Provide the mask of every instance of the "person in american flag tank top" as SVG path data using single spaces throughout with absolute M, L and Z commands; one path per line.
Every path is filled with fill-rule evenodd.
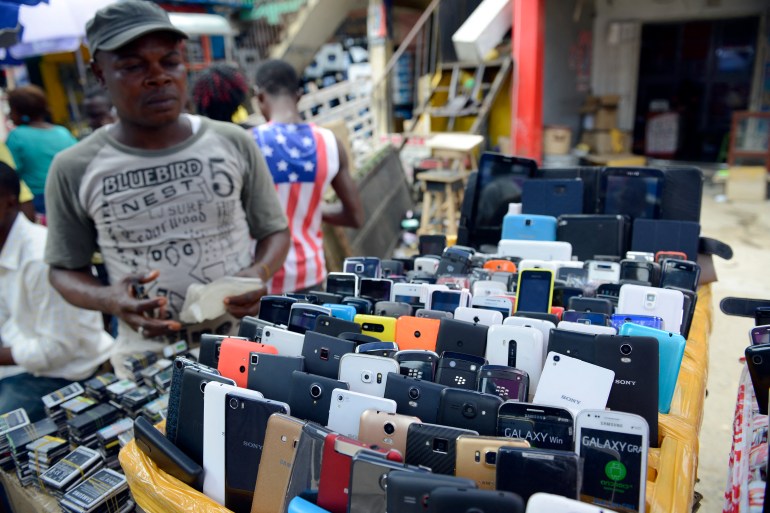
M 321 226 L 322 222 L 345 227 L 360 228 L 364 221 L 364 214 L 358 190 L 349 172 L 348 158 L 342 144 L 330 130 L 303 122 L 298 109 L 301 93 L 299 77 L 291 65 L 281 60 L 268 60 L 261 65 L 256 73 L 257 100 L 262 113 L 268 122 L 251 130 L 272 174 L 279 197 L 288 217 L 292 243 L 283 268 L 274 275 L 269 286 L 270 293 L 277 294 L 311 289 L 322 283 L 326 276 L 326 267 Z M 330 184 L 339 199 L 339 204 L 326 204 L 322 198 Z

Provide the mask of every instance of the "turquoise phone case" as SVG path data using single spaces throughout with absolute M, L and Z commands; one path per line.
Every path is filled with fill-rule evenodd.
M 354 306 L 348 305 L 326 303 L 321 306 L 331 309 L 331 316 L 341 319 L 352 322 L 354 321 L 354 318 L 357 312 Z
M 328 511 L 300 497 L 295 497 L 289 502 L 288 509 L 288 513 L 329 513 Z
M 681 335 L 645 326 L 629 323 L 624 323 L 619 330 L 619 335 L 655 337 L 659 343 L 659 394 L 658 407 L 659 413 L 667 414 L 669 412 L 684 353 L 686 342 L 685 338 Z
M 503 218 L 502 240 L 523 240 L 556 241 L 557 221 L 556 217 L 541 215 L 515 214 L 508 214 Z

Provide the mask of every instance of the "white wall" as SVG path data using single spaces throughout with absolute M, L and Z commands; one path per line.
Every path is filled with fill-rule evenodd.
M 618 123 L 622 130 L 632 130 L 638 79 L 638 65 L 640 52 L 641 26 L 643 22 L 666 22 L 739 17 L 764 14 L 768 7 L 768 0 L 595 0 L 596 16 L 594 20 L 593 43 L 592 87 L 594 94 L 621 94 Z

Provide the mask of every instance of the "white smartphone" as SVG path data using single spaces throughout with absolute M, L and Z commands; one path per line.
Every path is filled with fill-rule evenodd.
M 525 513 L 552 513 L 556 512 L 569 513 L 614 513 L 604 508 L 565 497 L 546 493 L 539 492 L 532 495 L 527 501 Z
M 474 296 L 471 301 L 471 305 L 473 308 L 480 309 L 492 310 L 500 312 L 504 319 L 512 315 L 513 307 L 513 302 L 509 299 L 505 297 L 495 296 Z
M 539 385 L 532 402 L 538 404 L 557 406 L 568 409 L 575 415 L 585 409 L 605 409 L 614 380 L 615 372 L 559 353 L 549 352 L 540 378 Z
M 305 335 L 300 333 L 293 332 L 286 329 L 274 327 L 265 327 L 262 333 L 262 344 L 271 345 L 275 347 L 279 355 L 286 356 L 302 356 L 302 352 L 304 344 Z
M 448 286 L 443 284 L 422 284 L 420 294 L 421 301 L 425 306 L 426 309 L 430 309 L 430 302 L 432 293 L 437 290 L 445 291 L 449 290 Z
M 584 333 L 606 335 L 616 335 L 617 331 L 614 327 L 589 324 L 585 323 L 566 321 L 560 321 L 557 327 L 560 330 Z
M 408 304 L 416 310 L 424 307 L 424 302 L 422 298 L 422 284 L 402 283 L 394 283 L 392 290 L 393 301 L 398 302 L 403 302 Z
M 226 407 L 225 398 L 228 393 L 238 393 L 245 397 L 252 398 L 265 398 L 262 393 L 218 382 L 208 382 L 204 389 L 204 414 L 203 461 L 204 477 L 203 490 L 204 494 L 221 505 L 225 505 L 225 411 Z
M 433 290 L 430 295 L 430 299 L 426 307 L 429 309 L 445 311 L 453 313 L 458 307 L 469 307 L 471 298 L 470 293 L 466 290 Z
M 428 256 L 424 256 L 415 258 L 414 263 L 414 271 L 424 272 L 435 275 L 438 269 L 440 261 L 440 257 Z
M 534 396 L 538 386 L 543 368 L 543 341 L 542 334 L 538 329 L 531 327 L 507 325 L 497 325 L 489 328 L 487 336 L 487 343 L 485 355 L 490 365 L 503 365 L 525 371 L 529 375 L 530 399 Z
M 589 261 L 587 265 L 587 278 L 590 283 L 618 283 L 620 276 L 620 265 L 618 262 L 596 261 Z
M 338 379 L 349 384 L 349 390 L 376 397 L 384 397 L 388 373 L 400 374 L 400 366 L 394 359 L 379 356 L 356 353 L 347 353 L 340 358 Z
M 578 414 L 576 418 L 576 451 L 583 462 L 583 473 L 580 497 L 583 502 L 605 506 L 621 511 L 644 513 L 647 469 L 647 457 L 649 446 L 649 427 L 645 419 L 637 415 L 623 412 L 588 409 Z
M 508 288 L 504 283 L 497 281 L 485 280 L 475 281 L 472 287 L 472 295 L 474 298 L 484 296 L 491 296 L 497 294 L 508 294 Z
M 568 261 L 572 259 L 572 246 L 569 242 L 555 241 L 512 240 L 500 240 L 498 247 L 498 256 L 514 256 L 523 259 L 552 260 L 559 260 Z
M 359 276 L 354 273 L 331 272 L 327 274 L 326 285 L 326 292 L 329 293 L 339 294 L 345 296 L 359 296 Z
M 502 313 L 497 311 L 484 309 L 465 307 L 462 306 L 455 309 L 454 314 L 454 319 L 487 326 L 502 325 L 503 319 Z
M 663 329 L 680 335 L 683 312 L 684 297 L 682 291 L 629 284 L 624 284 L 620 289 L 617 311 L 626 314 L 634 314 L 659 317 L 663 319 Z
M 388 413 L 396 413 L 397 403 L 391 399 L 387 399 L 353 391 L 341 389 L 334 389 L 332 393 L 327 427 L 333 431 L 349 438 L 358 439 L 359 435 L 360 419 L 364 411 L 372 409 Z
M 556 325 L 549 321 L 524 317 L 509 317 L 503 321 L 503 325 L 532 327 L 538 329 L 541 333 L 543 337 L 543 359 L 545 360 L 547 353 L 547 349 L 551 330 L 556 328 Z
M 628 251 L 625 258 L 631 260 L 647 262 L 655 262 L 655 254 L 648 252 Z

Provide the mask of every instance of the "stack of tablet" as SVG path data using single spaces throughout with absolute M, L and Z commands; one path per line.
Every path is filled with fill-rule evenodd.
M 103 462 L 101 456 L 97 451 L 84 447 L 77 447 L 49 469 L 41 475 L 41 481 L 47 492 L 60 500 L 65 493 L 79 484 L 103 467 Z
M 150 421 L 151 423 L 156 424 L 166 418 L 166 412 L 168 408 L 169 394 L 164 394 L 156 399 L 146 404 L 142 409 L 140 413 Z
M 137 384 L 129 379 L 124 379 L 113 383 L 107 387 L 107 397 L 110 403 L 114 405 L 116 408 L 120 408 L 120 404 L 123 396 L 127 393 L 137 388 Z
M 158 358 L 157 354 L 151 351 L 143 351 L 145 352 L 132 353 L 124 362 L 124 367 L 132 376 L 132 380 L 136 382 L 141 382 L 142 380 L 141 371 L 147 368 L 157 362 Z
M 98 430 L 115 422 L 120 418 L 120 410 L 109 403 L 103 403 L 86 412 L 75 417 L 67 422 L 69 430 L 70 441 L 74 444 L 84 446 L 95 449 L 98 445 L 96 434 Z
M 22 429 L 16 429 L 6 434 L 8 442 L 18 478 L 23 486 L 28 486 L 32 481 L 32 476 L 29 470 L 28 463 L 29 453 L 27 449 L 27 445 L 45 436 L 54 435 L 58 434 L 58 428 L 55 422 L 49 418 L 45 418 L 35 423 L 26 426 Z
M 69 452 L 69 444 L 65 439 L 52 436 L 45 436 L 33 442 L 27 444 L 26 448 L 28 452 L 28 463 L 29 471 L 32 477 L 32 484 L 43 492 L 44 486 L 39 477 Z
M 162 371 L 155 375 L 153 379 L 153 383 L 155 387 L 161 394 L 165 394 L 169 392 L 171 384 L 173 372 L 173 368 L 169 368 Z
M 105 462 L 105 465 L 110 468 L 119 468 L 118 454 L 121 446 L 118 438 L 122 433 L 133 431 L 133 421 L 128 418 L 124 418 L 108 426 L 97 431 L 98 449 Z
M 157 374 L 171 367 L 173 361 L 166 359 L 160 359 L 155 363 L 140 371 L 141 381 L 144 385 L 151 387 L 155 387 L 155 383 L 153 379 Z
M 111 469 L 101 469 L 91 477 L 64 494 L 59 503 L 63 511 L 67 513 L 104 513 L 109 512 L 116 513 L 127 511 L 130 501 L 127 481 L 124 475 Z
M 14 465 L 11 457 L 11 453 L 6 435 L 15 430 L 31 424 L 26 411 L 22 408 L 0 415 L 0 468 L 6 471 L 12 469 Z
M 76 416 L 96 406 L 100 402 L 95 399 L 85 395 L 81 395 L 63 403 L 60 408 L 64 411 L 67 420 L 71 419 Z
M 135 389 L 128 392 L 122 396 L 120 404 L 121 408 L 132 418 L 135 418 L 142 408 L 148 403 L 158 397 L 158 391 L 153 387 L 142 385 Z
M 113 373 L 105 373 L 88 380 L 84 382 L 85 392 L 88 396 L 100 401 L 100 402 L 106 400 L 107 396 L 107 392 L 106 387 L 119 380 Z
M 65 412 L 61 409 L 61 405 L 70 400 L 83 394 L 84 390 L 80 383 L 75 382 L 47 395 L 42 397 L 43 402 L 47 416 L 55 422 L 62 436 L 66 436 L 66 422 L 67 420 Z

